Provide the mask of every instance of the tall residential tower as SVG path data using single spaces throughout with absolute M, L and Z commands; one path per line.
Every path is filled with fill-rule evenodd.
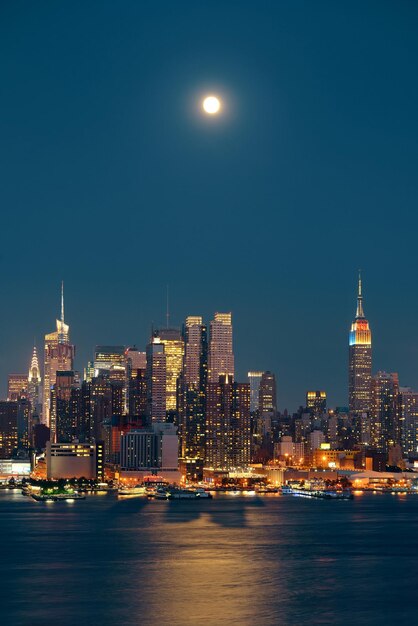
M 232 317 L 231 313 L 221 313 L 217 312 L 214 316 L 214 320 L 210 322 L 210 336 L 209 353 L 208 376 L 208 381 L 214 383 L 219 383 L 219 375 L 225 375 L 234 378 L 234 361 L 232 331 Z

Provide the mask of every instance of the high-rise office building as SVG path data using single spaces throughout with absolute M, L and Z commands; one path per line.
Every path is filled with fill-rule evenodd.
M 13 453 L 17 447 L 17 417 L 18 401 L 0 401 L 0 459 L 7 459 L 12 457 Z
M 32 406 L 30 400 L 26 398 L 20 398 L 17 402 L 17 447 L 19 451 L 27 451 L 31 447 L 32 431 Z
M 205 466 L 209 468 L 228 470 L 235 468 L 242 468 L 248 466 L 250 459 L 251 436 L 250 431 L 250 387 L 248 383 L 235 383 L 229 375 L 220 375 L 218 383 L 208 383 L 206 413 L 206 457 Z
M 27 376 L 24 374 L 13 373 L 8 375 L 8 386 L 7 401 L 17 401 L 19 398 L 27 396 L 28 387 L 28 383 Z
M 378 450 L 387 451 L 389 447 L 401 443 L 401 399 L 399 391 L 399 383 L 398 374 L 379 371 L 372 379 L 371 390 L 372 388 L 371 413 L 371 445 Z
M 362 286 L 361 277 L 359 277 L 356 315 L 351 327 L 349 338 L 349 409 L 352 416 L 361 416 L 370 412 L 371 408 L 371 387 L 372 365 L 372 340 L 369 324 L 364 314 L 363 307 Z
M 205 455 L 205 413 L 207 378 L 208 358 L 207 328 L 200 316 L 187 316 L 183 331 L 185 346 L 183 372 L 179 380 L 179 432 L 181 464 L 183 473 L 191 480 L 200 480 L 203 476 L 203 470 Z
M 232 313 L 220 313 L 216 312 L 214 318 L 210 323 L 210 338 L 209 351 L 208 374 L 208 381 L 212 383 L 218 383 L 220 375 L 226 375 L 233 378 L 234 374 L 233 334 L 232 327 Z
M 34 346 L 27 382 L 27 389 L 28 397 L 31 403 L 32 407 L 32 411 L 38 412 L 40 407 L 41 401 L 41 379 L 40 370 L 36 346 Z
M 275 375 L 271 371 L 267 371 L 262 374 L 260 381 L 259 390 L 258 423 L 257 431 L 259 436 L 264 437 L 272 434 L 272 421 L 275 417 L 277 412 L 277 395 Z
M 310 411 L 313 418 L 321 418 L 326 412 L 326 392 L 317 390 L 318 391 L 306 391 L 306 406 Z
M 127 415 L 127 423 L 139 426 L 145 424 L 147 406 L 146 383 L 146 352 L 142 352 L 134 348 L 127 348 L 125 352 L 126 388 L 125 400 L 126 404 L 125 411 Z
M 77 399 L 79 394 L 74 397 L 74 390 L 76 389 L 74 383 L 74 371 L 56 371 L 56 380 L 51 391 L 50 418 L 50 429 L 51 441 L 55 443 L 69 442 L 72 441 L 76 433 L 78 409 Z
M 248 374 L 248 379 L 250 386 L 250 410 L 252 414 L 259 409 L 259 393 L 260 383 L 264 372 L 260 371 L 249 371 Z
M 125 346 L 118 345 L 114 346 L 102 345 L 98 345 L 95 349 L 94 367 L 95 371 L 95 376 L 109 372 L 111 369 L 116 367 L 125 369 Z
M 64 320 L 64 292 L 62 283 L 61 294 L 61 312 L 60 319 L 56 319 L 56 331 L 45 335 L 44 368 L 44 380 L 42 420 L 49 428 L 50 424 L 51 398 L 51 391 L 56 381 L 56 371 L 73 371 L 75 348 L 70 342 L 69 333 L 69 327 Z
M 181 331 L 177 329 L 166 328 L 154 332 L 154 337 L 159 339 L 164 346 L 164 350 L 166 361 L 166 412 L 177 412 L 177 382 L 183 369 L 184 343 Z
M 146 350 L 147 358 L 146 379 L 147 377 L 147 420 L 149 423 L 162 421 L 166 421 L 166 362 L 165 347 L 159 337 L 152 337 L 151 341 Z

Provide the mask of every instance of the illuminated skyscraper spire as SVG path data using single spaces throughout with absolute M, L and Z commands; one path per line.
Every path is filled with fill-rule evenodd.
M 28 377 L 28 396 L 32 406 L 32 410 L 35 412 L 38 411 L 38 407 L 40 403 L 40 392 L 41 378 L 38 358 L 36 346 L 34 345 L 32 357 Z
M 368 321 L 365 317 L 363 307 L 362 286 L 361 275 L 359 272 L 356 316 L 351 326 L 349 337 L 349 407 L 351 415 L 356 416 L 362 416 L 370 412 L 371 408 L 371 380 L 372 358 L 372 339 L 370 327 Z
M 361 270 L 359 270 L 358 287 L 357 306 L 356 315 L 356 319 L 363 319 L 364 317 L 363 304 L 362 289 Z
M 51 391 L 56 382 L 58 371 L 69 371 L 73 369 L 75 347 L 70 342 L 69 332 L 70 330 L 69 325 L 64 322 L 64 284 L 62 280 L 61 287 L 61 305 L 60 318 L 56 320 L 56 331 L 49 333 L 45 335 L 44 368 L 44 373 L 43 412 L 42 419 L 45 424 L 51 428 L 51 441 L 55 441 L 56 431 L 56 426 L 51 417 Z
M 63 343 L 64 344 L 69 342 L 69 325 L 65 324 L 64 317 L 64 283 L 62 280 L 61 287 L 61 310 L 60 319 L 55 321 L 57 325 L 58 339 L 59 343 Z
M 35 345 L 33 348 L 33 352 L 31 362 L 28 379 L 29 382 L 33 381 L 37 381 L 40 384 L 41 380 L 39 364 L 37 353 L 37 349 Z
M 64 281 L 62 281 L 61 288 L 61 321 L 64 322 Z

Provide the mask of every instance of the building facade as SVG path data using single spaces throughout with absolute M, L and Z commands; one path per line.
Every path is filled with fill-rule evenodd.
M 153 422 L 162 422 L 166 420 L 166 362 L 165 347 L 158 337 L 152 337 L 151 341 L 146 350 L 147 358 L 147 367 L 146 371 L 147 387 L 147 420 L 149 424 Z
M 246 468 L 250 462 L 251 435 L 250 428 L 250 387 L 248 383 L 235 383 L 230 375 L 220 375 L 218 383 L 208 383 L 206 412 L 206 457 L 205 466 L 210 469 L 229 470 L 233 468 Z
M 234 376 L 233 332 L 232 325 L 232 313 L 220 313 L 216 312 L 214 318 L 210 323 L 210 340 L 209 351 L 208 374 L 208 381 L 217 384 L 221 375 L 226 375 L 233 378 Z
M 208 359 L 207 327 L 203 323 L 202 317 L 196 316 L 188 316 L 186 320 L 183 331 L 185 348 L 183 372 L 179 380 L 178 390 L 179 396 L 179 431 L 181 464 L 183 473 L 191 480 L 200 480 L 203 476 L 203 470 L 205 455 L 206 402 Z
M 181 331 L 173 328 L 168 328 L 155 331 L 154 338 L 158 339 L 164 346 L 164 351 L 166 363 L 166 411 L 174 414 L 177 410 L 177 382 L 181 374 L 183 368 L 184 348 L 184 343 Z

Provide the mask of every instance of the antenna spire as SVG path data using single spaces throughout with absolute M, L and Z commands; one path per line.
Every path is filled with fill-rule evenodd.
M 169 321 L 170 317 L 169 308 L 169 287 L 167 283 L 166 290 L 166 327 L 168 330 L 169 326 Z
M 64 281 L 62 281 L 61 286 L 61 321 L 64 322 Z
M 359 270 L 358 286 L 357 307 L 356 314 L 356 318 L 364 318 L 363 303 L 362 291 L 362 287 L 361 270 Z

